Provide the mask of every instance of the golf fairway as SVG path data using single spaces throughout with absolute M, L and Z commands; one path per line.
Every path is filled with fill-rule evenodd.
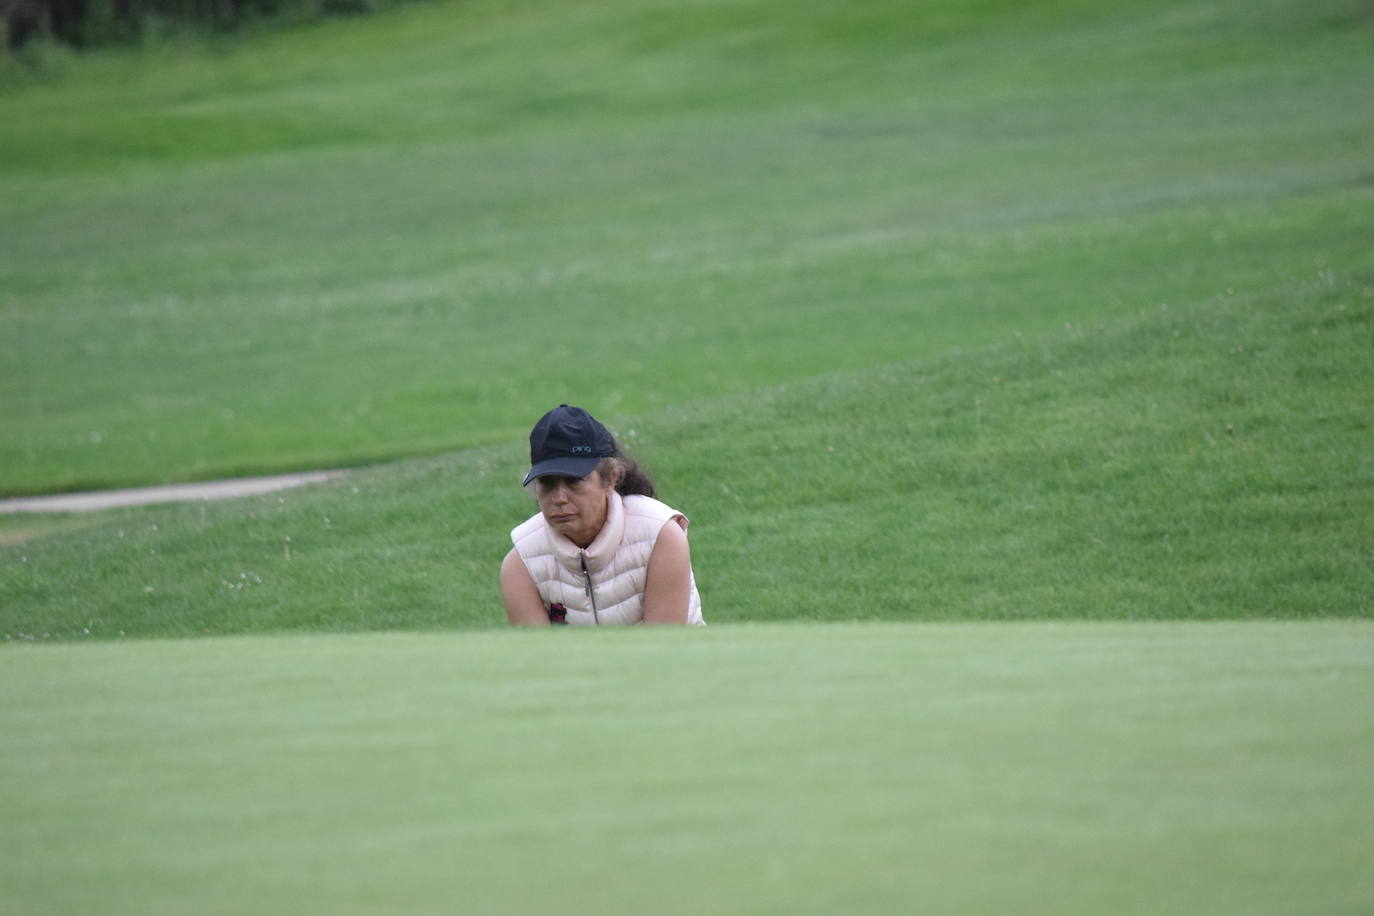
M 1 666 L 0 875 L 6 913 L 932 913 L 1367 913 L 1374 900 L 1374 627 L 1366 622 L 1142 623 L 727 625 L 696 632 L 656 630 L 298 636 L 6 646 Z

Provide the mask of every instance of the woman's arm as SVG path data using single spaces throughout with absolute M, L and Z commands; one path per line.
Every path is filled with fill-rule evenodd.
M 656 540 L 647 566 L 644 597 L 644 624 L 686 624 L 688 619 L 691 584 L 690 552 L 686 533 L 675 519 L 664 524 Z
M 547 610 L 544 605 L 537 588 L 517 550 L 512 548 L 503 561 L 500 573 L 500 587 L 509 622 L 513 625 L 546 626 L 550 623 Z

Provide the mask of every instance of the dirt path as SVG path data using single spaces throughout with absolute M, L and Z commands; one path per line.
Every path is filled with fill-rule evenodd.
M 112 508 L 174 502 L 220 500 L 267 493 L 336 479 L 347 474 L 345 470 L 319 471 L 184 484 L 60 494 L 46 496 L 0 499 L 0 513 L 73 513 L 97 511 Z

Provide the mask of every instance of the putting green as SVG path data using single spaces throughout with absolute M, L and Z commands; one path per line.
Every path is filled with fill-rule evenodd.
M 9 913 L 711 913 L 939 912 L 944 913 L 1361 913 L 1374 901 L 1374 719 L 1374 626 L 1366 622 L 716 626 L 703 632 L 655 631 L 348 635 L 18 646 L 3 648 L 0 720 L 0 881 Z

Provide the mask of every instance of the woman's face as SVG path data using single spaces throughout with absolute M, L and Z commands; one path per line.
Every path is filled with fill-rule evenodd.
M 596 471 L 583 478 L 577 478 L 553 475 L 537 478 L 533 486 L 541 513 L 552 528 L 580 547 L 586 547 L 593 541 L 605 522 L 608 506 L 608 496 L 613 482 L 603 480 Z

